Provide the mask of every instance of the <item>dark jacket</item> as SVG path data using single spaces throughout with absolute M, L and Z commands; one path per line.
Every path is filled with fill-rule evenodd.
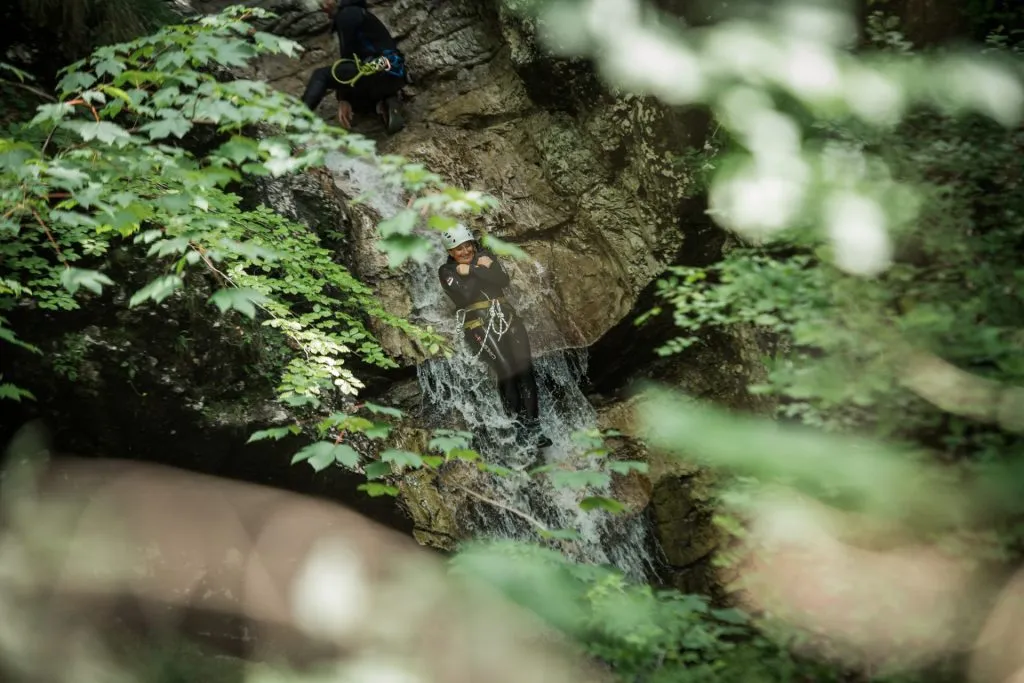
M 381 20 L 365 8 L 365 2 L 346 3 L 339 3 L 333 22 L 334 30 L 338 34 L 340 55 L 342 59 L 350 59 L 354 55 L 363 60 L 379 55 L 387 51 L 398 51 L 397 43 Z
M 510 279 L 501 266 L 500 262 L 492 252 L 478 247 L 468 275 L 464 276 L 458 274 L 456 269 L 458 264 L 451 256 L 438 268 L 438 275 L 442 288 L 459 309 L 463 309 L 470 305 L 484 300 L 505 297 L 504 288 L 510 284 Z M 466 321 L 486 316 L 487 309 L 466 312 Z M 485 255 L 493 260 L 489 268 L 477 265 L 478 258 Z M 514 310 L 507 304 L 502 305 L 507 315 Z

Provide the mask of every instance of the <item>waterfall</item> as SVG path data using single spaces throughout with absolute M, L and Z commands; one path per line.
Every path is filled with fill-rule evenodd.
M 452 358 L 430 358 L 418 366 L 418 377 L 423 396 L 424 418 L 432 427 L 451 428 L 461 421 L 474 435 L 474 447 L 488 461 L 516 470 L 511 476 L 490 476 L 492 483 L 485 495 L 540 521 L 552 529 L 573 529 L 580 538 L 562 547 L 575 561 L 613 565 L 633 580 L 644 581 L 653 569 L 648 526 L 642 515 L 615 516 L 603 511 L 582 512 L 578 502 L 586 495 L 608 495 L 608 491 L 586 493 L 553 487 L 545 477 L 529 477 L 523 470 L 533 465 L 535 450 L 516 441 L 513 418 L 505 413 L 497 388 L 485 365 L 474 358 L 455 319 L 454 308 L 438 283 L 437 268 L 447 256 L 436 238 L 432 238 L 434 252 L 426 264 L 408 262 L 403 268 L 412 302 L 412 322 L 432 326 L 453 340 L 456 351 Z M 597 415 L 581 388 L 587 369 L 586 349 L 571 348 L 557 319 L 559 312 L 541 265 L 537 262 L 502 259 L 513 284 L 506 290 L 528 330 L 533 352 L 543 430 L 554 443 L 543 452 L 548 464 L 579 457 L 571 434 L 596 427 Z M 386 185 L 372 163 L 334 153 L 326 159 L 339 187 L 351 196 L 357 195 L 384 219 L 405 208 L 400 188 Z M 481 503 L 471 511 L 473 531 L 481 536 L 536 542 L 537 538 L 531 524 L 522 517 L 497 506 Z

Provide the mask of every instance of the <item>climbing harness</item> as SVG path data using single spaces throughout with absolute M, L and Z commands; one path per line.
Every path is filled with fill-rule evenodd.
M 501 304 L 504 300 L 504 297 L 488 298 L 470 305 L 463 309 L 456 311 L 456 322 L 466 330 L 485 327 L 485 319 L 479 318 L 466 322 L 465 318 L 468 311 L 488 309 L 484 337 L 477 352 L 473 359 L 478 359 L 492 334 L 495 334 L 496 341 L 500 341 L 511 325 L 511 319 L 506 319 Z
M 400 77 L 404 76 L 405 72 L 404 60 L 401 54 L 394 50 L 385 50 L 382 54 L 363 62 L 354 54 L 352 59 L 340 59 L 333 63 L 331 70 L 331 74 L 335 81 L 346 86 L 353 86 L 360 77 L 381 73 L 387 73 L 393 76 Z M 357 72 L 350 80 L 342 80 L 337 74 L 337 68 L 345 62 L 355 63 Z

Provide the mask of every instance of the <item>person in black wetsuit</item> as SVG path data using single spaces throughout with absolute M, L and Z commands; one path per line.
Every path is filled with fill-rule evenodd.
M 506 410 L 517 417 L 528 440 L 538 448 L 545 448 L 553 443 L 540 429 L 537 385 L 533 367 L 530 343 L 525 327 L 513 307 L 506 301 L 504 289 L 511 281 L 494 254 L 478 246 L 467 227 L 459 225 L 441 234 L 449 258 L 439 267 L 438 274 L 442 288 L 464 315 L 464 335 L 471 349 L 493 369 L 497 376 L 500 394 Z
M 302 100 L 310 109 L 315 110 L 329 90 L 334 90 L 339 102 L 338 116 L 340 124 L 347 129 L 351 126 L 354 106 L 364 110 L 374 106 L 383 119 L 388 133 L 395 134 L 405 126 L 399 104 L 398 93 L 407 83 L 405 60 L 395 40 L 381 21 L 366 8 L 366 0 L 322 0 L 322 8 L 329 16 L 333 13 L 333 30 L 337 33 L 341 59 L 330 66 L 315 70 L 308 81 Z

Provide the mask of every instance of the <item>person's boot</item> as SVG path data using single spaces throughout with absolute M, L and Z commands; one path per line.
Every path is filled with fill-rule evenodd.
M 378 104 L 378 112 L 381 116 L 388 134 L 393 135 L 401 131 L 405 126 L 405 122 L 401 112 L 399 99 L 396 95 L 387 98 Z

